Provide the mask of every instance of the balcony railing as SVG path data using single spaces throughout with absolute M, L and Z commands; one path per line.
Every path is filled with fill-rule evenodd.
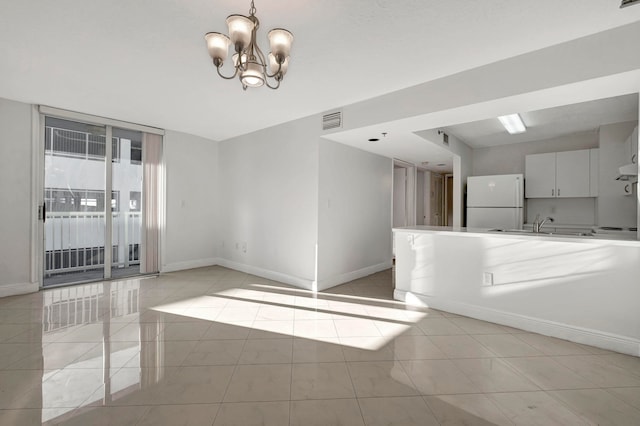
M 106 220 L 104 212 L 47 212 L 45 226 L 45 276 L 63 273 L 94 270 L 104 268 L 104 260 L 105 246 L 104 242 Z M 112 212 L 112 267 L 127 267 L 140 264 L 141 218 L 141 212 Z
M 99 160 L 104 161 L 106 152 L 105 135 L 95 134 L 47 126 L 45 129 L 45 151 L 47 155 L 67 156 L 92 160 Z M 120 140 L 116 137 L 112 137 L 112 158 L 114 162 L 119 160 L 120 156 Z

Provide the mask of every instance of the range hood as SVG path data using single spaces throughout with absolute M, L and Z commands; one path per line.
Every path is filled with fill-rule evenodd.
M 638 164 L 627 164 L 619 168 L 619 176 L 615 180 L 626 181 L 631 181 L 629 180 L 637 181 L 638 173 Z

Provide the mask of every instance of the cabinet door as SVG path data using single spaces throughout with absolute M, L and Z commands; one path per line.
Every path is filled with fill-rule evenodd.
M 525 158 L 525 198 L 553 198 L 557 195 L 555 191 L 556 185 L 556 153 L 539 154 L 527 155 Z
M 638 164 L 638 127 L 636 127 L 633 132 L 631 136 L 630 144 L 631 146 L 631 163 L 636 164 Z
M 590 150 L 579 150 L 577 151 L 560 152 L 556 153 L 556 196 L 561 198 L 576 197 L 590 197 Z

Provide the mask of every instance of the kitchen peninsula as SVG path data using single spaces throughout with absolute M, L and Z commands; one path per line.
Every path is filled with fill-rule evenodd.
M 416 226 L 394 229 L 396 268 L 394 297 L 400 300 L 429 307 L 628 354 L 640 357 L 640 241 L 576 236 L 542 235 L 519 233 L 491 232 L 485 229 Z

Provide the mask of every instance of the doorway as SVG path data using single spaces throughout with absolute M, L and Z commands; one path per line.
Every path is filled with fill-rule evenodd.
M 454 221 L 453 220 L 453 213 L 454 209 L 453 204 L 454 180 L 453 174 L 446 174 L 444 177 L 444 191 L 445 195 L 444 206 L 445 213 L 444 217 L 445 221 L 444 226 L 452 226 Z
M 393 179 L 393 194 L 392 227 L 398 227 L 411 226 L 416 224 L 416 199 L 415 195 L 416 191 L 416 169 L 412 164 L 403 162 L 399 160 L 394 160 Z
M 143 229 L 142 204 L 144 200 L 142 154 L 143 133 L 109 126 L 92 124 L 46 116 L 44 120 L 44 193 L 43 212 L 44 230 L 43 287 L 85 282 L 140 274 Z

